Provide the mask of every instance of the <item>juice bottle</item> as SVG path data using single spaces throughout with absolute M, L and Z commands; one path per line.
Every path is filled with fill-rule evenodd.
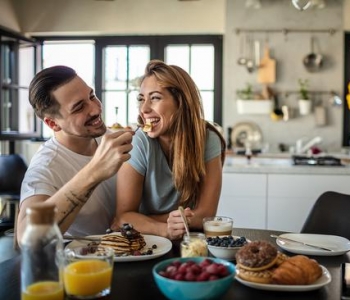
M 21 265 L 21 300 L 64 300 L 63 281 L 61 277 L 63 263 L 62 259 L 63 247 L 63 239 L 59 229 L 55 220 L 55 205 L 46 203 L 39 203 L 27 208 L 27 225 L 20 243 L 22 256 Z

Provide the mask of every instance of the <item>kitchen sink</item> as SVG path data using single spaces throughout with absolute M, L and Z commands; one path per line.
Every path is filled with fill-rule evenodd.
M 284 166 L 319 166 L 336 167 L 343 166 L 341 159 L 331 156 L 311 156 L 295 155 L 283 157 L 270 157 L 252 156 L 249 160 L 246 156 L 242 155 L 243 156 L 227 156 L 225 162 L 225 166 L 269 166 L 273 167 Z
M 249 159 L 247 157 L 243 156 L 235 156 L 233 157 L 226 157 L 225 163 L 227 166 L 238 165 L 246 165 L 267 166 L 292 166 L 294 161 L 290 158 L 270 158 L 264 157 L 254 156 Z
M 294 155 L 292 156 L 293 164 L 297 166 L 299 165 L 314 166 L 343 166 L 341 162 L 341 159 L 331 156 L 318 156 L 320 157 L 306 156 Z

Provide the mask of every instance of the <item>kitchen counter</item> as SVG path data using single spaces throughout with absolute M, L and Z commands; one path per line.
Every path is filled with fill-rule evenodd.
M 309 166 L 299 165 L 298 166 L 294 165 L 290 155 L 278 155 L 274 156 L 270 155 L 264 155 L 254 156 L 249 160 L 244 156 L 227 155 L 226 158 L 223 170 L 224 173 L 244 173 L 267 174 L 306 174 L 329 175 L 350 175 L 350 166 L 348 158 L 337 156 L 342 159 L 342 166 L 325 166 L 313 165 Z

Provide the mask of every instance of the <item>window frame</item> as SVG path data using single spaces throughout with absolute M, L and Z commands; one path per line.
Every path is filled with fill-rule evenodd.
M 21 90 L 30 88 L 26 86 L 21 86 L 18 84 L 19 80 L 19 70 L 21 63 L 19 53 L 20 46 L 24 44 L 33 47 L 34 51 L 33 58 L 34 74 L 41 68 L 41 47 L 39 42 L 32 38 L 28 38 L 6 28 L 0 26 L 0 51 L 1 63 L 3 58 L 3 44 L 12 43 L 13 48 L 11 49 L 10 56 L 11 56 L 8 61 L 11 75 L 11 82 L 5 82 L 5 75 L 2 68 L 0 68 L 0 85 L 1 89 L 0 98 L 0 116 L 3 116 L 4 103 L 3 91 L 9 91 L 11 107 L 13 105 L 12 110 L 9 115 L 10 121 L 10 125 L 13 130 L 7 131 L 2 128 L 2 123 L 0 123 L 0 141 L 3 140 L 9 141 L 24 140 L 39 138 L 42 136 L 42 133 L 39 119 L 34 115 L 33 125 L 34 129 L 33 132 L 26 132 L 24 133 L 19 131 L 19 93 Z

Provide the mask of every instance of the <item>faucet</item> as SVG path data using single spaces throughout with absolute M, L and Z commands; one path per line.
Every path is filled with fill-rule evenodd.
M 321 142 L 322 142 L 322 138 L 320 136 L 316 136 L 303 145 L 305 138 L 298 139 L 296 142 L 296 153 L 299 154 L 303 154 L 308 152 L 311 148 L 312 147 L 317 144 Z

